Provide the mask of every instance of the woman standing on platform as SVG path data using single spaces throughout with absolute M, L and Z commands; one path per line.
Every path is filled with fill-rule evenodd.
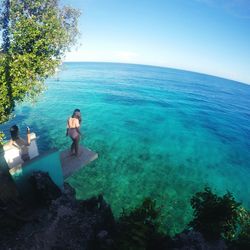
M 67 129 L 66 136 L 70 136 L 70 137 L 72 140 L 71 151 L 71 155 L 74 155 L 79 156 L 79 144 L 81 132 L 80 131 L 80 125 L 82 120 L 81 118 L 81 114 L 79 109 L 75 109 L 72 116 L 67 120 Z

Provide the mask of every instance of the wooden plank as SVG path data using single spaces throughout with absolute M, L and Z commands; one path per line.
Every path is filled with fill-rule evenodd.
M 65 179 L 71 175 L 75 172 L 83 167 L 92 161 L 93 161 L 98 158 L 98 154 L 94 152 L 89 149 L 82 146 L 80 146 L 79 149 L 79 156 L 77 157 L 75 156 L 71 156 L 70 151 L 69 149 L 65 150 L 60 153 L 60 157 L 63 175 L 64 179 Z

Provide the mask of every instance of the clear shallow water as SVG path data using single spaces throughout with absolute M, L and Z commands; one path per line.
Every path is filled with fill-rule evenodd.
M 17 107 L 15 118 L 0 127 L 7 133 L 9 127 L 13 124 L 19 124 L 24 131 L 27 124 L 41 136 L 38 142 L 41 152 L 54 147 L 64 149 L 70 145 L 70 139 L 65 136 L 65 126 L 67 118 L 75 108 L 80 108 L 82 112 L 84 137 L 81 143 L 98 152 L 100 158 L 67 180 L 76 188 L 78 198 L 86 198 L 102 192 L 117 216 L 123 208 L 133 207 L 140 203 L 144 197 L 149 196 L 157 200 L 159 205 L 163 205 L 163 218 L 166 228 L 171 228 L 172 233 L 180 231 L 190 221 L 192 214 L 189 201 L 194 192 L 199 191 L 207 184 L 217 191 L 221 195 L 229 189 L 246 207 L 250 207 L 250 86 L 227 80 L 206 75 L 171 69 L 136 65 L 97 63 L 66 63 L 56 77 L 47 81 L 48 89 L 40 98 L 35 106 L 28 104 L 23 104 Z

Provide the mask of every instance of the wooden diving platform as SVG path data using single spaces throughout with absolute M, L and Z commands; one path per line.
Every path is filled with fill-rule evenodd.
M 81 146 L 79 146 L 79 155 L 78 157 L 74 156 L 72 156 L 69 149 L 60 152 L 60 159 L 62 168 L 63 178 L 65 179 L 72 175 L 73 173 L 82 168 L 89 163 L 93 161 L 98 158 L 98 154 L 85 147 Z

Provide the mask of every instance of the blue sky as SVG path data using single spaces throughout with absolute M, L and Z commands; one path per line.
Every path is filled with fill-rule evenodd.
M 80 18 L 80 29 L 81 35 L 77 50 L 75 49 L 66 55 L 65 61 L 94 61 L 134 63 L 156 65 L 189 70 L 223 77 L 236 80 L 250 84 L 250 0 L 81 0 L 63 0 L 63 4 L 68 4 L 81 10 L 82 14 Z

